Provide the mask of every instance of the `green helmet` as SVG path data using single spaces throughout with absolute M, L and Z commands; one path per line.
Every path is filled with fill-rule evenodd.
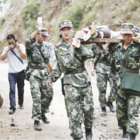
M 39 27 L 38 33 L 44 35 L 45 36 L 49 36 L 48 31 L 46 28 L 41 27 L 40 29 Z
M 59 24 L 59 28 L 60 30 L 66 27 L 71 28 L 73 28 L 73 25 L 71 21 L 69 20 L 65 20 L 63 21 Z

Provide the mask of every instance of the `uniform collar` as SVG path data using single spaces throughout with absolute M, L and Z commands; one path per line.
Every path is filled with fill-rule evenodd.
M 63 38 L 62 43 L 63 43 L 67 46 L 68 46 L 72 45 L 70 44 L 65 40 Z
M 124 41 L 121 42 L 121 46 L 122 50 L 126 50 L 131 47 L 132 45 L 133 47 L 135 43 L 132 39 L 132 41 L 127 48 L 127 49 L 124 48 Z
M 45 43 L 43 42 L 44 43 L 40 43 L 37 41 L 36 40 L 37 46 L 41 46 Z

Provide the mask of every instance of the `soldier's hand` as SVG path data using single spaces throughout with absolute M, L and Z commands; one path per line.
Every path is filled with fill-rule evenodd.
M 93 69 L 91 72 L 91 76 L 94 76 L 95 72 Z
M 79 48 L 80 46 L 80 40 L 76 37 L 74 38 L 73 38 L 71 46 L 74 50 L 74 48 Z
M 94 22 L 92 22 L 92 23 L 89 27 L 91 31 L 91 34 L 95 34 L 96 32 L 96 27 Z
M 71 49 L 75 49 L 77 47 L 73 45 L 69 46 L 73 48 Z
M 103 42 L 102 46 L 104 50 L 108 50 L 110 43 L 108 42 L 104 43 Z
M 48 80 L 46 83 L 47 88 L 50 88 L 51 82 L 52 84 L 51 80 Z
M 48 66 L 49 73 L 50 73 L 54 70 L 53 69 L 50 63 L 49 62 L 47 66 Z
M 140 43 L 140 36 L 136 36 L 134 39 L 134 42 L 139 43 Z

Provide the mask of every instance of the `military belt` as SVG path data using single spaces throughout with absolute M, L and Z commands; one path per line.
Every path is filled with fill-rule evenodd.
M 30 68 L 43 70 L 47 67 L 45 66 L 41 66 L 43 67 L 39 66 L 30 66 Z
M 126 68 L 121 69 L 124 71 L 122 72 L 126 72 L 135 73 L 139 73 L 139 70 L 134 70 Z
M 82 68 L 79 68 L 75 70 L 66 72 L 66 76 L 68 74 L 74 74 L 81 73 L 86 70 L 84 69 L 86 68 L 81 67 Z

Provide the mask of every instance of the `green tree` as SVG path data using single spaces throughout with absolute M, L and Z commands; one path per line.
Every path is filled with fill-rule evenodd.
M 26 33 L 28 34 L 32 32 L 33 31 L 34 31 L 36 23 L 37 18 L 39 15 L 40 5 L 37 0 L 28 0 L 26 4 L 24 4 L 24 5 L 21 9 L 20 14 L 22 18 L 24 27 L 26 29 Z

